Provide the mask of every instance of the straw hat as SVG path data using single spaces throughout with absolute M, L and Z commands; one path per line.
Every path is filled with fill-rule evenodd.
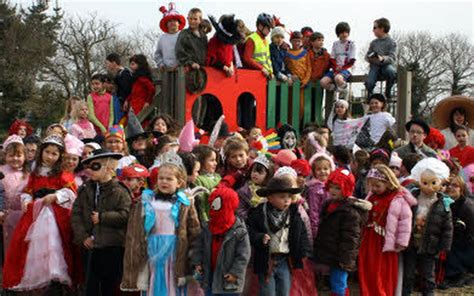
M 451 113 L 456 108 L 461 108 L 465 109 L 466 113 L 466 120 L 470 128 L 474 128 L 474 98 L 465 96 L 451 96 L 444 99 L 437 104 L 432 115 L 433 123 L 435 127 L 441 130 L 449 126 Z

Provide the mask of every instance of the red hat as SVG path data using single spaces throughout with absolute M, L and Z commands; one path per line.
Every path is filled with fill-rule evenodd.
M 436 145 L 437 149 L 443 149 L 445 145 L 445 137 L 438 129 L 431 127 L 430 126 L 430 131 L 429 135 L 425 137 L 424 142 L 426 145 L 430 146 L 429 143 L 433 143 Z
M 273 156 L 272 157 L 275 163 L 279 166 L 290 166 L 292 161 L 296 160 L 297 158 L 296 154 L 291 151 L 292 150 L 287 149 L 283 149 L 278 152 L 277 155 Z
M 146 178 L 150 176 L 150 174 L 146 167 L 142 165 L 134 163 L 129 166 L 125 167 L 122 171 L 121 176 L 122 179 L 127 178 Z
M 179 22 L 179 26 L 178 30 L 181 31 L 184 27 L 186 23 L 185 17 L 178 12 L 175 7 L 175 3 L 171 2 L 170 2 L 168 6 L 168 11 L 165 6 L 161 6 L 159 11 L 163 13 L 163 17 L 160 22 L 160 27 L 163 32 L 168 33 L 167 23 L 171 20 L 176 20 Z
M 209 229 L 212 234 L 222 234 L 229 230 L 234 224 L 236 219 L 235 212 L 239 205 L 239 198 L 237 193 L 232 189 L 228 187 L 222 186 L 218 186 L 211 194 L 208 199 L 209 205 L 209 214 L 210 218 L 209 223 Z
M 12 124 L 9 129 L 9 135 L 19 134 L 18 133 L 20 127 L 25 127 L 26 129 L 27 136 L 32 134 L 33 130 L 29 123 L 27 122 L 22 120 L 16 119 Z
M 311 168 L 307 160 L 301 159 L 296 159 L 291 162 L 291 166 L 297 173 L 299 175 L 306 177 L 311 175 Z
M 330 184 L 334 184 L 340 186 L 342 193 L 344 197 L 348 197 L 352 195 L 355 188 L 355 178 L 353 174 L 348 170 L 343 168 L 339 168 L 333 172 L 329 175 L 328 179 L 326 182 L 326 190 L 328 190 Z

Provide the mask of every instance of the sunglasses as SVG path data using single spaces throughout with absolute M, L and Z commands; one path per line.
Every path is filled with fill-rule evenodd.
M 87 168 L 93 171 L 98 171 L 102 168 L 102 164 L 98 162 L 93 162 L 95 163 L 91 163 L 86 166 L 86 168 Z

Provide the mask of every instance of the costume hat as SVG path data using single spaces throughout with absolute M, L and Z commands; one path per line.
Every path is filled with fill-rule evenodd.
M 176 10 L 175 3 L 171 2 L 170 2 L 167 10 L 165 6 L 160 6 L 160 12 L 164 13 L 163 14 L 163 17 L 160 22 L 160 28 L 163 32 L 168 33 L 167 23 L 171 20 L 176 20 L 179 22 L 179 26 L 178 30 L 181 31 L 184 27 L 186 23 L 185 17 L 182 15 Z
M 261 196 L 262 197 L 266 197 L 272 194 L 277 193 L 284 193 L 297 194 L 302 192 L 302 189 L 297 187 L 293 187 L 292 181 L 287 178 L 282 178 L 274 177 L 270 179 L 266 187 L 261 188 L 256 191 L 257 195 Z
M 333 172 L 329 175 L 328 179 L 326 182 L 326 186 L 327 190 L 329 189 L 329 185 L 332 184 L 337 185 L 341 188 L 342 194 L 345 197 L 350 197 L 353 193 L 355 186 L 355 178 L 353 174 L 348 170 L 343 168 L 339 168 Z
M 441 130 L 449 126 L 450 122 L 450 117 L 454 109 L 461 108 L 466 111 L 466 120 L 470 128 L 474 130 L 474 98 L 465 96 L 451 96 L 444 99 L 437 104 L 435 108 L 432 116 L 433 120 L 433 125 L 437 128 Z
M 227 15 L 222 15 L 217 23 L 216 19 L 212 16 L 208 16 L 210 21 L 216 31 L 215 36 L 222 42 L 226 44 L 230 44 L 234 45 L 238 43 L 242 40 L 242 35 L 238 31 L 238 27 L 235 18 L 234 14 Z
M 74 155 L 81 157 L 84 147 L 84 143 L 76 137 L 70 134 L 67 134 L 65 138 L 66 153 Z
M 105 139 L 109 138 L 110 137 L 116 137 L 125 142 L 125 134 L 123 128 L 119 125 L 114 125 L 110 127 L 105 135 Z
M 148 178 L 150 174 L 146 167 L 140 164 L 135 163 L 123 168 L 121 175 L 121 179 L 128 178 Z
M 181 131 L 178 141 L 180 146 L 180 150 L 184 152 L 191 152 L 196 145 L 199 144 L 199 140 L 195 140 L 194 127 L 194 123 L 192 119 L 185 124 L 185 125 Z
M 105 158 L 112 158 L 118 160 L 122 158 L 123 156 L 122 154 L 118 153 L 114 153 L 108 150 L 104 149 L 95 149 L 97 150 L 93 150 L 88 158 L 82 161 L 82 164 L 86 165 L 94 160 Z
M 127 142 L 131 143 L 132 142 L 140 137 L 147 137 L 148 133 L 144 131 L 139 120 L 133 111 L 131 107 L 128 113 L 128 121 L 126 129 Z
M 15 134 L 13 134 L 8 137 L 3 144 L 4 150 L 9 145 L 13 143 L 24 144 L 24 143 L 21 137 Z

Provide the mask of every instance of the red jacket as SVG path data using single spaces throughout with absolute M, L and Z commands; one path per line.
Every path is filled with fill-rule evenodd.
M 234 58 L 234 52 L 232 44 L 226 44 L 222 42 L 215 36 L 210 39 L 208 46 L 208 50 L 206 60 L 206 66 L 214 67 L 222 70 L 224 66 L 230 67 L 233 62 Z
M 131 92 L 127 100 L 129 102 L 129 106 L 134 109 L 133 110 L 136 115 L 142 110 L 145 103 L 151 104 L 155 95 L 155 87 L 152 81 L 148 77 L 144 76 L 140 76 L 133 83 Z
M 460 149 L 459 145 L 458 145 L 453 148 L 449 150 L 451 157 L 457 158 L 461 164 L 462 167 L 466 167 L 468 165 L 472 163 L 474 163 L 474 147 L 467 145 L 464 149 Z
M 311 62 L 312 70 L 311 76 L 311 80 L 314 81 L 320 80 L 329 69 L 330 65 L 330 55 L 325 48 L 323 48 L 317 53 L 315 53 L 312 49 L 308 50 L 309 57 Z

